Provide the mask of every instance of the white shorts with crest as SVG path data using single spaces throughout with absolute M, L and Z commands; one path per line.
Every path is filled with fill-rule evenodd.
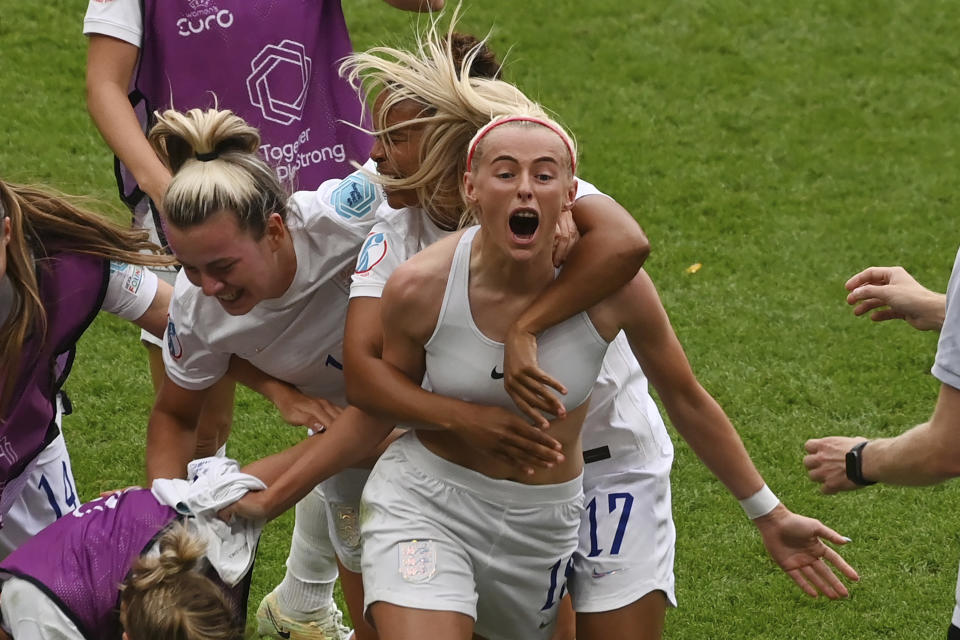
M 381 601 L 404 607 L 458 612 L 475 619 L 475 632 L 488 640 L 549 638 L 556 623 L 557 603 L 565 593 L 565 585 L 577 539 L 583 500 L 580 477 L 554 485 L 528 485 L 489 477 L 447 461 L 426 449 L 412 432 L 393 442 L 377 463 L 364 489 L 361 516 L 363 581 L 365 589 L 365 607 Z

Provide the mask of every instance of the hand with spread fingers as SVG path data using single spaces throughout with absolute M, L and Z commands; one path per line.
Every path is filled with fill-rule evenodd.
M 504 355 L 503 372 L 505 389 L 520 411 L 544 429 L 550 424 L 544 413 L 561 418 L 566 415 L 566 410 L 555 391 L 565 395 L 567 391 L 562 383 L 550 376 L 539 367 L 537 355 L 537 339 L 534 334 L 512 327 L 504 341 Z
M 754 520 L 769 553 L 774 560 L 806 594 L 816 598 L 821 593 L 832 600 L 850 596 L 848 590 L 838 576 L 837 572 L 851 580 L 858 581 L 860 576 L 836 551 L 825 544 L 824 540 L 840 545 L 846 544 L 849 540 L 815 519 L 793 513 L 781 504 L 769 514 Z
M 872 311 L 871 320 L 878 322 L 893 319 L 903 319 L 918 330 L 939 330 L 943 324 L 945 313 L 945 295 L 933 292 L 922 286 L 902 267 L 893 267 L 871 267 L 851 277 L 845 284 L 846 289 L 850 292 L 846 299 L 849 305 L 855 305 L 854 314 L 859 316 Z
M 453 428 L 457 434 L 478 450 L 487 452 L 504 461 L 514 465 L 519 465 L 522 471 L 529 475 L 533 474 L 536 468 L 550 468 L 563 460 L 560 443 L 542 429 L 529 423 L 524 417 L 501 407 L 481 405 L 471 405 L 471 410 L 460 418 Z

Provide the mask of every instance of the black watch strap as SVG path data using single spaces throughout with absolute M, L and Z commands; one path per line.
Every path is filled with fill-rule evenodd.
M 875 484 L 877 482 L 864 479 L 862 472 L 862 451 L 869 441 L 863 441 L 856 445 L 847 452 L 845 457 L 846 475 L 850 481 L 859 486 L 867 486 Z

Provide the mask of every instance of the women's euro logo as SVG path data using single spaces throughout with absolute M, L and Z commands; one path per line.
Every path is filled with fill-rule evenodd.
M 387 243 L 383 233 L 371 233 L 367 238 L 360 252 L 356 268 L 356 274 L 364 274 L 369 272 L 383 259 L 387 252 Z
M 167 345 L 169 353 L 175 360 L 179 360 L 182 355 L 182 346 L 176 332 L 176 328 L 173 320 L 168 317 L 168 322 L 166 334 Z

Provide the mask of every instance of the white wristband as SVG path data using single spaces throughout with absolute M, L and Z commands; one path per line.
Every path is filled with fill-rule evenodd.
M 768 486 L 765 483 L 756 493 L 746 498 L 739 501 L 741 506 L 748 517 L 752 520 L 759 518 L 768 514 L 776 508 L 780 501 Z

